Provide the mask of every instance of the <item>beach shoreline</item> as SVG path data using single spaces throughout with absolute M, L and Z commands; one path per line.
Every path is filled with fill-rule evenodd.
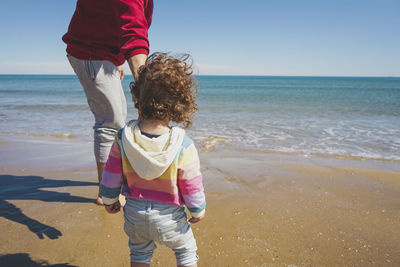
M 394 266 L 400 264 L 400 243 L 400 199 L 400 170 L 397 162 L 323 158 L 239 150 L 217 145 L 212 151 L 200 151 L 207 201 L 207 212 L 205 220 L 192 226 L 198 243 L 199 266 L 330 266 L 334 265 L 369 266 Z M 64 266 L 129 266 L 127 239 L 123 231 L 123 214 L 110 215 L 94 204 L 94 197 L 97 191 L 95 171 L 92 165 L 91 144 L 77 145 L 70 140 L 48 144 L 44 142 L 21 142 L 6 140 L 0 144 L 0 175 L 2 203 L 0 226 L 4 230 L 1 238 L 0 265 L 6 262 L 69 264 Z M 175 266 L 174 254 L 163 246 L 159 246 L 154 255 L 152 265 Z M 22 159 L 13 163 L 12 159 Z M 45 153 L 51 147 L 51 153 Z

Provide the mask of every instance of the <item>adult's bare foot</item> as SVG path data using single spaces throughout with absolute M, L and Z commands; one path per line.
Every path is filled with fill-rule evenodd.
M 102 196 L 98 196 L 96 200 L 96 204 L 100 206 L 104 206 L 104 204 L 101 197 Z

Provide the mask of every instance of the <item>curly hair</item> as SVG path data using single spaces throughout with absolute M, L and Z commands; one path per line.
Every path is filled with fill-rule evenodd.
M 130 84 L 130 88 L 135 106 L 140 112 L 143 119 L 169 120 L 178 123 L 182 123 L 186 129 L 191 126 L 193 115 L 197 109 L 196 103 L 197 85 L 194 78 L 193 73 L 192 63 L 187 61 L 192 58 L 187 54 L 177 57 L 173 57 L 165 53 L 153 53 L 146 61 L 145 65 L 140 67 L 138 73 L 139 73 L 137 81 Z

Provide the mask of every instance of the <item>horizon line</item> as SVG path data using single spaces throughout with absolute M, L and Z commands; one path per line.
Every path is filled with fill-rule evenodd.
M 384 75 L 375 76 L 371 75 L 253 75 L 229 74 L 220 75 L 222 74 L 195 74 L 195 76 L 204 76 L 227 77 L 299 77 L 332 78 L 400 78 L 400 76 Z M 0 76 L 22 76 L 26 75 L 33 76 L 76 76 L 76 74 L 36 74 L 38 73 L 15 74 L 9 73 L 11 74 L 0 73 Z M 134 76 L 131 74 L 126 74 L 123 76 Z

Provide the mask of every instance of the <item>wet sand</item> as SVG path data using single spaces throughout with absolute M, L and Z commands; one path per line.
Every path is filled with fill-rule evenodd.
M 400 266 L 400 169 L 399 162 L 323 158 L 232 150 L 222 147 L 200 153 L 207 197 L 207 211 L 205 220 L 192 226 L 198 243 L 199 266 Z M 123 214 L 107 215 L 103 208 L 95 205 L 94 200 L 97 190 L 95 173 L 91 166 L 91 148 L 89 144 L 80 147 L 79 151 L 70 143 L 48 145 L 30 142 L 28 152 L 25 143 L 3 142 L 0 146 L 0 225 L 2 232 L 0 239 L 0 266 L 120 266 L 129 266 L 127 239 L 123 231 Z M 156 250 L 152 261 L 152 265 L 175 266 L 175 260 L 172 252 L 160 245 Z M 42 152 L 51 147 L 54 151 L 49 156 Z

